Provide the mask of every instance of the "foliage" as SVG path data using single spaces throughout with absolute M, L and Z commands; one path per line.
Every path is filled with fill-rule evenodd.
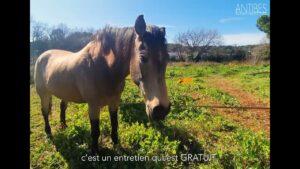
M 59 24 L 58 26 L 52 27 L 52 28 L 45 24 L 39 22 L 33 21 L 31 22 L 32 32 L 32 38 L 30 44 L 30 57 L 34 57 L 38 56 L 43 52 L 50 49 L 61 49 L 76 52 L 83 48 L 90 40 L 93 34 L 93 30 L 89 29 L 90 30 L 71 30 L 70 28 L 63 24 Z
M 267 15 L 263 15 L 258 18 L 256 26 L 258 27 L 258 29 L 266 33 L 269 38 L 270 34 L 270 17 Z
M 205 61 L 222 62 L 234 61 L 234 60 L 238 61 L 242 61 L 246 59 L 249 55 L 249 51 L 254 47 L 253 45 L 243 46 L 221 46 L 223 45 L 217 46 L 211 46 L 204 52 L 200 54 L 202 55 L 193 55 L 188 53 L 188 48 L 179 44 L 169 44 L 168 47 L 169 52 L 171 61 L 184 61 L 201 62 Z M 180 54 L 178 54 L 178 50 L 180 50 Z

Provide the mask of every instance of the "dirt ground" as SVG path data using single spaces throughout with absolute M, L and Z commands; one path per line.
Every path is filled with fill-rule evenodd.
M 264 102 L 260 99 L 247 92 L 240 89 L 232 85 L 230 81 L 224 78 L 213 77 L 208 79 L 210 85 L 223 91 L 229 94 L 237 99 L 241 105 L 240 107 L 246 107 L 244 108 L 212 108 L 214 113 L 218 113 L 244 126 L 244 127 L 248 127 L 254 131 L 265 131 L 269 137 L 270 131 L 270 111 L 268 102 Z M 218 105 L 218 103 L 215 104 Z

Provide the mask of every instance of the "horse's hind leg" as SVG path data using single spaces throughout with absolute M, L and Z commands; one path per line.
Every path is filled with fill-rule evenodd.
M 51 128 L 49 122 L 49 115 L 51 111 L 52 103 L 52 99 L 51 95 L 47 94 L 48 95 L 44 95 L 40 97 L 41 99 L 41 103 L 42 109 L 41 107 L 43 118 L 44 118 L 45 126 L 45 131 L 48 136 L 49 136 L 53 135 L 51 133 Z
M 60 107 L 61 113 L 60 111 L 60 116 L 61 128 L 64 129 L 67 127 L 66 123 L 66 119 L 65 112 L 66 114 L 67 104 L 69 103 L 65 102 L 67 101 L 61 100 Z
M 114 144 L 115 145 L 119 144 L 118 143 L 118 107 L 116 106 L 109 106 L 109 110 L 111 123 L 111 137 Z

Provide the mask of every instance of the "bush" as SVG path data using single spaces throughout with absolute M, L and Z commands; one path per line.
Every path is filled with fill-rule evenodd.
M 257 63 L 261 61 L 269 60 L 270 58 L 270 45 L 268 44 L 262 44 L 264 45 L 260 45 L 255 47 L 251 50 L 251 54 L 249 59 L 253 61 L 255 63 Z
M 186 52 L 189 50 L 187 49 L 183 49 L 184 53 L 183 57 L 185 61 L 190 62 L 197 62 L 206 61 L 219 62 L 238 61 L 242 61 L 248 58 L 249 53 L 250 55 L 250 49 L 254 46 L 248 45 L 246 46 L 213 46 L 205 52 L 197 53 L 193 53 L 193 54 Z M 180 60 L 178 57 L 174 57 L 173 54 L 170 60 L 173 61 L 182 61 L 184 60 Z M 175 53 L 170 48 L 170 54 L 171 54 Z

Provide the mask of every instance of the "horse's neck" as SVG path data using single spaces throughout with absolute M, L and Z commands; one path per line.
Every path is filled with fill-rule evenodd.
M 90 50 L 93 50 L 93 46 L 95 42 L 93 41 L 90 42 L 79 51 L 77 52 L 80 53 L 86 53 L 93 54 L 91 53 L 92 51 Z
M 105 62 L 105 67 L 107 67 L 108 71 L 115 82 L 119 83 L 125 80 L 126 76 L 129 75 L 130 63 L 131 56 L 132 54 L 132 50 L 133 46 L 130 46 L 130 50 L 126 53 L 122 53 L 119 51 L 115 51 L 111 50 L 110 53 L 109 53 L 104 56 L 100 50 L 101 50 L 101 44 L 98 42 L 93 41 L 89 43 L 79 52 L 88 52 L 91 56 L 93 59 L 96 67 L 103 67 L 103 63 Z M 117 48 L 121 49 L 124 47 L 119 47 Z M 98 66 L 96 65 L 99 64 Z

